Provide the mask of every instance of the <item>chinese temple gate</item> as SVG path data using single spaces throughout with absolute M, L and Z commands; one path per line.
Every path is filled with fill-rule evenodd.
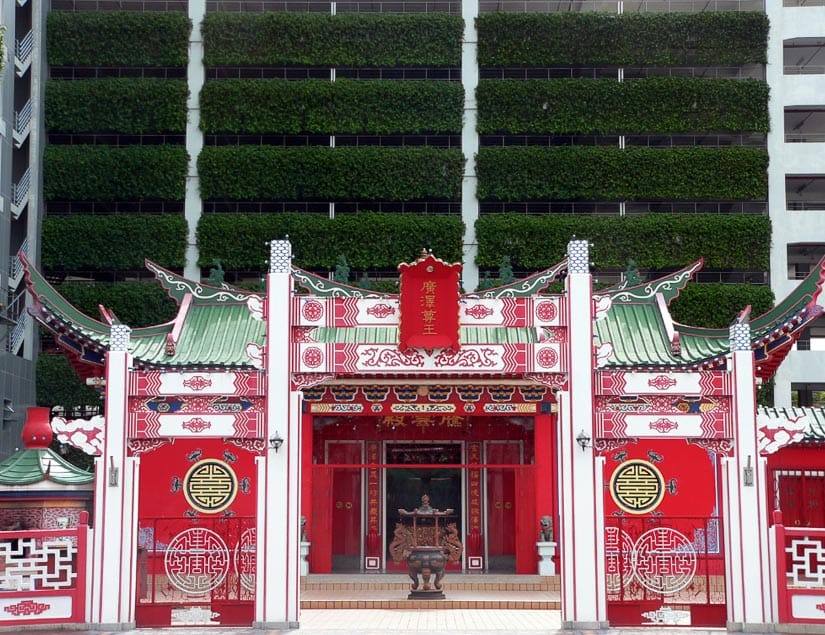
M 811 469 L 824 447 L 809 421 L 793 434 L 779 432 L 791 415 L 756 413 L 754 386 L 769 379 L 806 324 L 820 315 L 823 265 L 768 314 L 751 318 L 746 308 L 728 329 L 702 329 L 676 324 L 667 308 L 702 262 L 645 284 L 593 291 L 587 242 L 573 240 L 563 261 L 523 280 L 483 292 L 461 293 L 460 268 L 424 252 L 417 261 L 400 265 L 400 294 L 375 293 L 336 283 L 292 265 L 290 243 L 273 240 L 265 293 L 203 285 L 146 263 L 180 308 L 174 321 L 132 330 L 103 308 L 100 320 L 79 313 L 33 268 L 26 269 L 35 317 L 52 333 L 78 370 L 105 383 L 105 417 L 83 433 L 96 439 L 95 507 L 91 546 L 90 623 L 152 626 L 188 621 L 281 628 L 299 625 L 302 566 L 311 574 L 402 570 L 394 551 L 405 514 L 421 505 L 423 496 L 456 530 L 447 571 L 546 574 L 549 557 L 561 580 L 562 623 L 575 628 L 666 623 L 677 613 L 691 625 L 748 625 L 777 623 L 781 606 L 799 601 L 790 590 L 777 601 L 776 585 L 767 583 L 780 539 L 794 545 L 793 524 L 822 523 L 821 511 L 799 508 L 799 500 L 822 489 L 822 473 Z M 773 514 L 781 497 L 785 525 Z M 548 285 L 561 281 L 565 290 L 548 294 Z M 76 422 L 62 423 L 68 439 Z

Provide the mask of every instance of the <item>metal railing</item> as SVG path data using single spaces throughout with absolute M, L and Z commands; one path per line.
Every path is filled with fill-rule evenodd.
M 15 145 L 19 148 L 28 135 L 30 129 L 32 116 L 32 102 L 30 98 L 23 107 L 18 111 L 14 112 L 13 134 L 15 139 Z
M 788 200 L 786 203 L 786 208 L 790 211 L 818 211 L 825 210 L 825 200 Z
M 14 325 L 7 339 L 6 346 L 7 351 L 11 353 L 16 353 L 24 337 L 24 333 L 28 320 L 28 316 L 25 311 L 26 305 L 26 294 L 25 290 L 19 293 L 10 301 L 5 313 L 6 319 Z
M 12 198 L 13 204 L 17 207 L 21 207 L 26 202 L 30 189 L 31 171 L 29 167 L 17 182 L 12 184 Z
M 29 241 L 27 237 L 15 255 L 10 258 L 9 269 L 9 288 L 15 288 L 22 278 L 23 272 L 23 264 L 20 256 L 28 256 L 29 252 Z
M 15 56 L 18 67 L 25 67 L 30 60 L 33 53 L 34 43 L 34 37 L 32 29 L 21 39 L 15 41 Z
M 821 74 L 825 74 L 825 65 L 807 65 L 803 66 L 791 65 L 787 65 L 783 67 L 783 73 L 786 75 L 794 75 Z
M 784 139 L 786 143 L 820 143 L 825 142 L 825 132 L 792 132 L 790 133 L 785 133 Z

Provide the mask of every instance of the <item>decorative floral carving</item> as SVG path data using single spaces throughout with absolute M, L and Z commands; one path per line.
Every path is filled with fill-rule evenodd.
M 658 390 L 667 390 L 677 384 L 677 382 L 674 378 L 664 375 L 660 375 L 647 381 L 649 386 Z
M 207 378 L 199 375 L 195 375 L 194 377 L 187 379 L 183 381 L 183 385 L 188 388 L 195 391 L 199 391 L 209 387 L 212 385 L 212 380 Z
M 310 300 L 303 303 L 302 310 L 302 317 L 308 321 L 313 322 L 320 320 L 323 315 L 323 305 L 316 300 Z
M 465 310 L 465 314 L 470 317 L 480 320 L 493 314 L 494 310 L 481 304 L 475 304 Z
M 380 368 L 409 366 L 420 367 L 424 366 L 424 357 L 419 353 L 412 349 L 405 353 L 401 353 L 398 349 L 382 348 L 369 348 L 361 351 L 361 363 L 366 367 Z
M 548 301 L 541 301 L 536 305 L 535 310 L 536 317 L 541 321 L 550 322 L 556 318 L 558 313 L 555 303 Z
M 463 350 L 456 352 L 445 351 L 439 354 L 435 359 L 435 365 L 438 367 L 445 367 L 450 366 L 459 367 L 486 368 L 495 367 L 498 363 L 499 352 L 491 348 Z
M 556 366 L 558 362 L 558 355 L 554 349 L 547 347 L 549 348 L 543 348 L 537 352 L 537 361 L 538 365 L 544 368 L 552 368 Z
M 208 429 L 211 428 L 211 423 L 205 420 L 198 417 L 193 418 L 181 424 L 181 427 L 188 430 L 194 434 L 196 434 Z
M 669 432 L 678 428 L 678 422 L 673 421 L 663 417 L 649 424 L 650 429 L 655 430 L 661 434 L 665 434 Z
M 383 303 L 379 303 L 368 308 L 366 311 L 367 314 L 380 319 L 384 319 L 389 316 L 395 314 L 396 310 L 395 308 L 389 305 Z
M 303 351 L 302 358 L 304 365 L 310 368 L 318 368 L 323 362 L 323 352 L 317 347 L 308 347 Z

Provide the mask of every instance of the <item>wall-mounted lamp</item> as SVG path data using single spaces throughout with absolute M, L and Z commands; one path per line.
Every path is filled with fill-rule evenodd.
M 743 484 L 750 487 L 754 486 L 754 469 L 751 463 L 752 459 L 751 455 L 748 455 L 747 460 L 747 464 L 743 468 Z
M 586 448 L 591 447 L 591 437 L 586 434 L 583 429 L 576 437 L 576 441 L 579 445 L 583 452 Z
M 274 449 L 277 453 L 279 449 L 283 444 L 284 440 L 277 431 L 276 431 L 272 437 L 270 437 L 269 442 L 270 448 Z
M 110 455 L 110 464 L 108 476 L 108 483 L 110 487 L 118 487 L 119 477 L 119 467 L 115 466 L 114 457 Z

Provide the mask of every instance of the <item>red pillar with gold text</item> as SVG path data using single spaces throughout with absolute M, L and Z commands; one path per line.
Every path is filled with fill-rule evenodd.
M 467 528 L 468 534 L 465 539 L 466 559 L 468 570 L 483 569 L 483 543 L 481 513 L 481 469 L 469 468 L 467 480 L 468 496 L 468 519 Z M 481 464 L 481 442 L 467 442 L 467 464 L 472 465 Z

